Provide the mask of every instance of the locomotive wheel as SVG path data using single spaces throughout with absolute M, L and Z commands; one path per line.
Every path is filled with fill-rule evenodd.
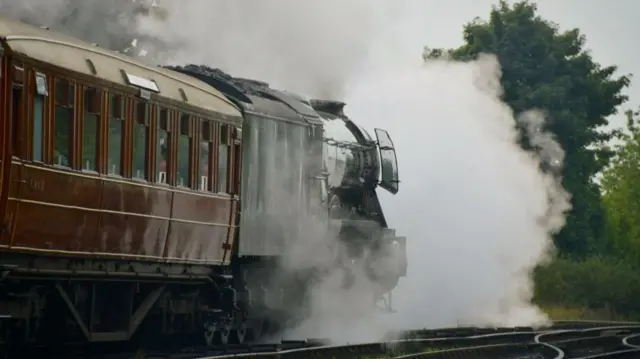
M 222 345 L 226 345 L 229 344 L 229 339 L 231 332 L 231 326 L 228 324 L 223 324 L 220 329 L 216 330 L 217 335 L 219 339 L 219 341 Z
M 207 328 L 204 332 L 204 337 L 206 346 L 210 347 L 214 345 L 214 340 L 216 332 L 216 330 L 211 329 Z
M 246 336 L 247 332 L 247 329 L 245 324 L 240 324 L 240 325 L 231 331 L 231 342 L 234 344 L 243 344 L 245 341 Z

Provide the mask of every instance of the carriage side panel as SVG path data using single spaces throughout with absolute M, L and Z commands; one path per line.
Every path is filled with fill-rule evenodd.
M 15 176 L 2 183 L 10 203 L 5 215 L 15 222 L 1 239 L 17 251 L 60 256 L 75 256 L 213 264 L 222 264 L 230 241 L 233 236 L 233 196 L 226 186 L 232 179 L 232 150 L 224 151 L 225 167 L 217 169 L 218 148 L 197 132 L 203 121 L 229 126 L 241 126 L 242 117 L 237 108 L 211 87 L 180 74 L 143 65 L 106 50 L 71 42 L 66 39 L 50 41 L 56 36 L 45 32 L 32 38 L 6 36 L 15 55 L 25 62 L 27 83 L 19 129 L 23 149 L 13 163 Z M 177 121 L 178 113 L 187 114 L 192 131 L 186 163 L 177 136 L 181 136 Z M 162 109 L 168 109 L 174 113 L 164 129 L 176 136 L 161 155 L 161 131 Z M 202 139 L 210 142 L 210 151 L 201 159 L 198 145 Z M 59 90 L 58 79 L 72 83 L 72 90 Z M 112 95 L 123 98 L 122 107 L 112 106 Z M 186 168 L 189 182 L 177 182 Z M 206 162 L 208 168 L 203 174 L 197 170 Z M 61 100 L 55 92 L 67 93 Z M 22 25 L 14 24 L 18 32 Z

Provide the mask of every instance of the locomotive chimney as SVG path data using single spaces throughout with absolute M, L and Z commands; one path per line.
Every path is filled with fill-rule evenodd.
M 341 117 L 346 117 L 343 110 L 346 104 L 344 102 L 327 100 L 311 99 L 310 102 L 311 105 L 314 110 L 329 113 Z

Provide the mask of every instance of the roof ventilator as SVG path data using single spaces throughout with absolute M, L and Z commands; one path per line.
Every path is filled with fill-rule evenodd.
M 94 64 L 90 59 L 86 58 L 85 61 L 89 69 L 93 75 L 97 75 L 97 70 Z
M 188 98 L 185 91 L 181 88 L 178 89 L 178 90 L 184 102 L 188 102 Z

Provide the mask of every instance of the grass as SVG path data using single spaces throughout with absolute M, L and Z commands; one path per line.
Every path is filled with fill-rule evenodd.
M 634 319 L 625 317 L 617 314 L 608 308 L 598 309 L 593 309 L 569 307 L 556 305 L 550 305 L 548 306 L 544 305 L 540 308 L 553 320 L 591 320 L 614 321 L 633 321 Z

